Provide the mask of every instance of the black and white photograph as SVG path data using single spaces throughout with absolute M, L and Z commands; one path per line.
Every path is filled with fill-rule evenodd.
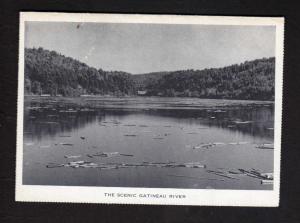
M 34 13 L 21 13 L 20 30 L 18 113 L 17 170 L 16 200 L 28 201 L 53 201 L 113 203 L 174 204 L 211 205 L 274 206 L 278 205 L 280 166 L 282 72 L 283 54 L 283 18 L 266 18 L 190 16 L 98 14 Z M 82 191 L 89 196 L 79 195 Z

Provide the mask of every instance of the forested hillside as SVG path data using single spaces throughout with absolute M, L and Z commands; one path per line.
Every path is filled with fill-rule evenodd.
M 206 98 L 216 98 L 239 99 L 274 100 L 275 66 L 275 58 L 265 58 L 221 68 L 198 70 L 184 70 L 172 72 L 154 73 L 160 78 L 153 78 L 153 74 L 143 74 L 144 84 L 138 84 L 146 89 L 148 95 L 171 96 L 199 97 Z
M 64 96 L 76 96 L 84 94 L 98 94 L 123 95 L 130 95 L 135 93 L 135 86 L 130 74 L 123 72 L 109 72 L 92 68 L 83 63 L 68 57 L 66 57 L 54 51 L 50 51 L 40 48 L 36 49 L 25 49 L 25 93 L 30 94 L 48 94 L 55 95 L 60 94 Z
M 132 77 L 135 83 L 135 85 L 138 90 L 142 90 L 148 88 L 149 86 L 157 84 L 160 79 L 164 76 L 171 73 L 172 72 L 155 72 L 151 73 L 141 74 L 136 75 L 132 75 Z
M 221 68 L 198 70 L 185 70 L 170 72 L 159 72 L 146 74 L 134 75 L 124 72 L 113 71 L 109 72 L 100 69 L 98 70 L 72 58 L 64 56 L 54 51 L 50 51 L 40 48 L 36 49 L 25 49 L 25 94 L 44 94 L 70 96 L 78 96 L 83 94 L 110 95 L 122 96 L 127 95 L 136 95 L 138 90 L 146 91 L 148 96 L 189 97 L 214 98 L 241 99 L 266 100 L 274 100 L 275 58 L 261 59 L 256 60 Z

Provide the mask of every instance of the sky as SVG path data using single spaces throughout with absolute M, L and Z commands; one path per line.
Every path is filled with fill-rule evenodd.
M 162 71 L 170 71 L 190 69 L 195 69 L 216 68 L 244 62 L 243 61 L 275 56 L 275 26 L 231 26 L 209 25 L 189 25 L 167 24 L 137 24 L 89 23 L 53 22 L 26 22 L 25 29 L 25 47 L 29 48 L 36 47 L 34 48 L 42 47 L 49 50 L 54 50 L 66 56 L 72 57 L 98 69 L 102 69 L 108 71 L 123 71 L 135 74 Z

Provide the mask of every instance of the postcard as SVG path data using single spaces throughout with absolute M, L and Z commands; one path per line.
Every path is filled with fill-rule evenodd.
M 281 132 L 283 65 L 284 33 L 284 17 L 185 16 L 181 15 L 100 14 L 74 13 L 20 12 L 20 21 L 16 179 L 16 201 L 170 205 L 256 206 L 275 207 L 279 205 Z

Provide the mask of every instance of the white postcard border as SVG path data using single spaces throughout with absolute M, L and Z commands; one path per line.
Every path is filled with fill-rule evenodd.
M 16 166 L 16 193 L 15 197 L 16 201 L 45 202 L 66 202 L 91 203 L 143 204 L 164 205 L 202 205 L 225 206 L 256 206 L 275 207 L 279 205 L 280 171 L 281 136 L 282 108 L 283 63 L 284 37 L 284 18 L 274 17 L 247 17 L 201 16 L 163 15 L 113 14 L 64 13 L 24 12 L 20 12 L 19 60 L 18 100 L 17 117 L 17 143 Z M 258 190 L 232 190 L 198 189 L 149 188 L 111 187 L 99 187 L 59 186 L 49 186 L 27 185 L 22 185 L 23 147 L 23 119 L 24 97 L 24 35 L 25 21 L 80 22 L 128 23 L 148 23 L 171 24 L 191 24 L 214 25 L 249 25 L 276 26 L 276 50 L 275 81 L 275 95 L 274 156 L 274 185 L 273 190 L 268 191 Z M 166 198 L 149 198 L 147 194 L 166 196 Z M 118 197 L 118 195 L 130 194 L 137 197 Z

